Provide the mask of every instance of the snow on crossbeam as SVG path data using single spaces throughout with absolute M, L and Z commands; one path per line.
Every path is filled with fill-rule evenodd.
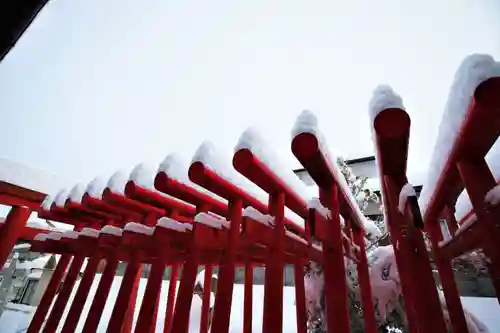
M 405 214 L 407 201 L 410 196 L 416 197 L 417 196 L 414 189 L 413 185 L 409 183 L 405 184 L 407 185 L 404 185 L 400 192 L 399 196 L 398 209 L 400 213 Z
M 195 216 L 194 220 L 195 222 L 207 225 L 217 229 L 222 229 L 223 227 L 227 229 L 230 227 L 230 222 L 224 219 L 220 219 L 210 215 L 206 213 L 200 213 Z
M 319 129 L 317 118 L 312 112 L 306 110 L 302 112 L 296 121 L 292 133 L 292 150 L 294 154 L 320 188 L 328 188 L 335 184 L 339 186 L 343 199 L 350 209 L 342 214 L 353 215 L 348 217 L 353 219 L 353 223 L 365 229 L 365 234 L 368 235 L 374 232 L 378 235 L 381 234 L 379 228 L 373 228 L 373 223 L 370 224 L 361 212 L 350 190 L 344 177 L 336 164 L 336 160 L 329 150 L 326 142 L 322 133 Z
M 68 198 L 68 200 L 74 203 L 76 203 L 81 204 L 83 195 L 85 194 L 86 188 L 84 184 L 78 183 L 73 187 L 69 193 Z
M 243 210 L 243 217 L 248 217 L 256 221 L 269 226 L 274 226 L 274 217 L 270 216 L 271 215 L 264 214 L 259 211 L 253 207 L 249 206 Z
M 47 240 L 60 240 L 62 238 L 62 234 L 57 232 L 51 232 L 47 234 L 46 239 Z
M 94 228 L 84 227 L 79 233 L 80 235 L 89 237 L 94 238 L 98 238 L 99 234 L 99 230 L 93 229 Z
M 456 172 L 448 172 L 452 167 L 458 154 L 469 145 L 477 156 L 486 154 L 491 147 L 491 143 L 498 139 L 498 108 L 491 105 L 478 105 L 482 102 L 474 98 L 486 98 L 484 93 L 479 96 L 475 96 L 478 87 L 482 85 L 484 90 L 491 88 L 489 93 L 493 95 L 499 84 L 500 70 L 500 64 L 489 55 L 473 54 L 463 60 L 456 73 L 445 108 L 439 128 L 438 137 L 435 144 L 427 177 L 420 195 L 420 204 L 422 215 L 427 216 L 430 203 L 434 200 L 442 200 L 437 196 L 441 195 L 442 190 L 437 188 L 438 184 L 445 184 L 444 180 L 456 175 Z M 477 137 L 477 133 L 481 133 L 479 140 L 472 142 L 471 137 Z M 490 97 L 488 102 L 498 103 L 498 97 L 494 102 Z M 432 209 L 440 209 L 443 207 L 432 207 Z M 429 212 L 433 214 L 438 214 L 441 212 Z
M 124 230 L 118 227 L 107 225 L 108 226 L 104 226 L 100 231 L 100 234 L 105 234 L 112 235 L 116 236 L 121 237 Z
M 107 185 L 107 181 L 106 178 L 100 176 L 95 178 L 87 185 L 86 192 L 89 196 L 95 199 L 102 199 L 102 194 L 105 189 Z
M 79 233 L 75 231 L 71 230 L 70 230 L 62 233 L 62 238 L 75 239 L 77 239 L 79 235 Z
M 310 200 L 309 200 L 307 204 L 307 208 L 316 210 L 323 218 L 327 219 L 331 219 L 332 215 L 331 210 L 327 208 L 320 202 L 319 198 L 314 198 Z
M 125 225 L 124 230 L 136 233 L 138 233 L 146 235 L 153 235 L 154 231 L 154 229 L 153 227 L 149 227 L 145 225 L 138 223 L 134 222 L 130 222 Z
M 33 240 L 38 241 L 45 241 L 47 238 L 47 234 L 45 233 L 40 233 L 36 234 L 34 238 L 33 239 Z
M 157 226 L 181 232 L 184 232 L 188 230 L 192 230 L 192 225 L 188 223 L 182 223 L 168 217 L 161 217 L 157 222 Z
M 59 191 L 54 200 L 54 203 L 56 207 L 60 208 L 64 208 L 66 201 L 68 198 L 69 192 L 67 189 L 63 189 Z

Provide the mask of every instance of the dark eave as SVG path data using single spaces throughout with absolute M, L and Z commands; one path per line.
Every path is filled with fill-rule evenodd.
M 49 0 L 4 0 L 0 2 L 0 20 L 1 24 L 0 31 L 0 61 L 2 61 L 7 54 L 14 46 L 25 31 L 48 1 Z

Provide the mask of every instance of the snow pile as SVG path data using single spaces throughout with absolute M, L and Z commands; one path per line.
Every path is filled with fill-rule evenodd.
M 57 232 L 51 232 L 46 235 L 46 240 L 60 240 L 62 238 L 62 234 Z
M 81 204 L 82 198 L 85 193 L 86 188 L 84 184 L 79 183 L 75 185 L 71 190 L 68 197 L 71 202 Z
M 107 184 L 107 188 L 112 192 L 116 194 L 123 195 L 124 195 L 125 189 L 126 183 L 127 185 L 128 178 L 125 172 L 121 171 L 116 171 L 109 180 Z
M 262 136 L 260 132 L 255 128 L 248 128 L 240 137 L 238 142 L 234 149 L 235 152 L 245 149 L 249 150 L 256 157 L 262 162 L 279 178 L 294 192 L 306 202 L 310 199 L 306 186 L 295 174 L 291 169 L 283 164 L 277 156 L 276 152 L 272 151 L 269 143 Z
M 133 181 L 137 185 L 143 188 L 150 190 L 154 190 L 154 177 L 156 173 L 157 168 L 149 164 L 145 163 L 141 163 L 136 166 L 132 171 L 128 180 Z
M 84 227 L 79 233 L 80 235 L 89 237 L 94 238 L 98 238 L 99 234 L 99 231 L 95 229 L 87 227 Z
M 100 234 L 105 234 L 117 236 L 121 238 L 123 230 L 121 228 L 109 225 L 105 225 L 100 231 Z
M 145 225 L 134 222 L 130 222 L 126 224 L 124 230 L 136 233 L 139 233 L 147 235 L 153 235 L 154 231 L 154 229 L 153 227 L 149 227 Z
M 467 57 L 463 60 L 456 73 L 452 84 L 439 129 L 427 177 L 420 196 L 420 206 L 424 217 L 440 176 L 444 168 L 465 119 L 476 88 L 480 84 L 484 81 L 490 78 L 500 76 L 500 65 L 489 55 L 474 54 Z
M 416 197 L 417 196 L 414 189 L 413 185 L 409 183 L 408 183 L 403 186 L 403 187 L 400 192 L 399 197 L 398 209 L 400 213 L 404 215 L 406 210 L 406 205 L 407 201 L 410 196 Z
M 253 207 L 249 206 L 243 210 L 243 212 L 242 216 L 250 218 L 265 225 L 270 226 L 274 226 L 274 217 L 266 214 L 264 214 L 259 211 Z
M 184 232 L 188 230 L 192 230 L 192 224 L 186 223 L 182 223 L 168 217 L 161 217 L 157 222 L 157 226 L 181 232 Z
M 33 239 L 33 240 L 38 241 L 45 241 L 47 238 L 47 234 L 43 233 L 40 233 L 36 234 L 34 238 Z
M 230 227 L 230 222 L 225 219 L 223 219 L 217 218 L 209 214 L 205 213 L 199 213 L 194 217 L 194 221 L 198 223 L 204 224 L 211 227 L 218 229 L 222 229 L 223 227 L 227 229 Z
M 75 239 L 77 239 L 79 235 L 79 233 L 75 231 L 71 230 L 70 230 L 62 233 L 62 238 Z
M 332 215 L 331 210 L 327 208 L 322 204 L 318 198 L 314 198 L 310 200 L 309 200 L 307 204 L 307 208 L 316 210 L 324 219 L 331 219 Z
M 489 204 L 490 205 L 498 205 L 500 202 L 500 185 L 497 185 L 486 194 L 485 198 L 485 202 Z
M 370 100 L 369 105 L 369 110 L 371 125 L 370 127 L 373 128 L 373 123 L 378 114 L 384 110 L 394 108 L 406 110 L 401 97 L 393 91 L 392 87 L 388 85 L 378 85 L 375 89 Z
M 86 193 L 91 197 L 95 199 L 102 199 L 102 194 L 105 189 L 107 185 L 107 181 L 106 178 L 102 177 L 96 177 L 89 183 L 86 189 Z
M 174 179 L 174 180 L 194 189 L 202 193 L 206 194 L 219 201 L 225 203 L 228 201 L 222 198 L 202 187 L 194 183 L 189 179 L 188 174 L 188 166 L 178 153 L 173 153 L 168 155 L 160 165 L 158 169 L 158 173 L 163 172 L 170 178 Z
M 58 207 L 63 208 L 65 205 L 66 201 L 68 198 L 69 193 L 67 189 L 63 189 L 57 194 L 54 200 L 55 205 Z
M 51 196 L 47 195 L 42 202 L 41 207 L 43 210 L 50 211 L 51 207 L 54 202 L 54 198 Z
M 330 170 L 337 183 L 341 188 L 342 190 L 347 196 L 350 206 L 365 229 L 365 233 L 368 238 L 380 237 L 382 234 L 376 225 L 370 221 L 368 221 L 362 213 L 343 175 L 337 166 L 336 159 L 329 149 L 323 134 L 320 130 L 318 125 L 318 121 L 316 117 L 311 111 L 305 110 L 300 114 L 295 123 L 292 133 L 292 139 L 302 133 L 309 133 L 315 136 L 318 140 L 321 151 L 325 157 L 329 165 Z

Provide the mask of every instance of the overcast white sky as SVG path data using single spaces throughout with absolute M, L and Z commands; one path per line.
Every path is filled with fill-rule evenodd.
M 470 53 L 489 53 L 500 59 L 500 1 L 437 0 L 429 1 L 277 1 L 261 0 L 243 1 L 87 0 L 83 1 L 51 0 L 0 66 L 0 113 L 2 137 L 0 155 L 55 173 L 70 181 L 88 181 L 98 174 L 109 175 L 118 168 L 130 169 L 142 160 L 158 163 L 170 152 L 179 151 L 189 160 L 202 140 L 209 139 L 229 155 L 241 132 L 251 125 L 260 127 L 273 146 L 292 168 L 300 166 L 290 153 L 290 132 L 296 117 L 304 108 L 316 112 L 331 147 L 350 159 L 373 154 L 367 115 L 367 106 L 373 89 L 380 83 L 390 84 L 402 96 L 412 118 L 412 131 L 409 167 L 411 172 L 425 170 L 454 72 L 461 60 Z

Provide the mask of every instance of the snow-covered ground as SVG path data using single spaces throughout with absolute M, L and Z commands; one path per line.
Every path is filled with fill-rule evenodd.
M 462 301 L 465 307 L 487 325 L 491 333 L 500 333 L 500 307 L 496 298 L 486 298 L 462 297 Z M 10 304 L 0 319 L 0 333 L 18 333 L 25 332 L 35 308 L 29 306 Z M 244 290 L 243 285 L 235 285 L 233 296 L 230 327 L 230 333 L 238 333 L 243 331 L 243 310 Z M 284 306 L 283 333 L 289 333 L 296 332 L 295 292 L 293 287 L 285 287 L 284 294 Z M 263 301 L 264 286 L 256 285 L 253 294 L 253 332 L 260 332 L 262 328 Z M 97 332 L 105 332 L 122 277 L 116 277 L 114 281 L 109 299 L 105 307 L 99 327 Z M 163 332 L 163 327 L 166 304 L 166 298 L 168 290 L 168 281 L 163 282 L 159 308 L 163 310 L 158 312 L 158 318 L 156 332 Z M 199 332 L 201 302 L 198 297 L 194 297 L 191 312 L 190 332 Z M 143 278 L 140 284 L 136 311 L 134 320 L 136 320 L 147 280 Z M 81 319 L 86 317 L 91 302 L 87 300 L 76 332 L 80 332 L 85 322 Z M 97 275 L 90 291 L 89 300 L 93 299 L 101 275 Z M 67 315 L 67 310 L 62 317 L 60 329 Z

